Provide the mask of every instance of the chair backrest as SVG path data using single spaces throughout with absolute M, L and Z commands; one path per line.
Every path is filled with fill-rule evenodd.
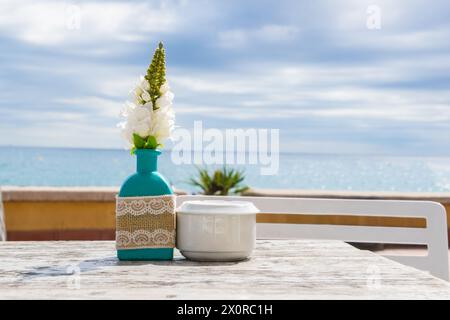
M 257 223 L 257 239 L 316 239 L 339 240 L 350 242 L 373 243 L 410 244 L 427 245 L 429 255 L 421 256 L 390 255 L 386 257 L 401 263 L 423 270 L 428 271 L 435 276 L 445 280 L 449 279 L 448 243 L 447 222 L 445 209 L 440 203 L 426 201 L 374 200 L 320 199 L 267 197 L 226 197 L 226 200 L 238 200 L 251 201 L 262 213 L 308 215 L 328 215 L 355 216 L 424 218 L 426 222 L 426 228 L 366 226 L 352 225 L 332 225 L 272 223 Z M 200 200 L 225 199 L 220 196 L 177 196 L 177 206 L 188 200 Z

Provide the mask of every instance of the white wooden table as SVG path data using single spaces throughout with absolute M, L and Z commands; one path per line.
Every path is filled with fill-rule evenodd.
M 174 261 L 130 262 L 117 261 L 113 241 L 22 242 L 0 242 L 0 299 L 76 299 L 80 298 L 97 299 L 272 299 L 415 299 L 423 298 L 450 299 L 450 284 L 421 271 L 397 263 L 367 251 L 359 250 L 341 241 L 259 240 L 255 252 L 249 260 L 233 263 L 199 263 L 186 260 L 177 253 Z

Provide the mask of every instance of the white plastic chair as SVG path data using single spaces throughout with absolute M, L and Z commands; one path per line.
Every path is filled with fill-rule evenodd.
M 265 197 L 246 197 L 198 196 L 177 196 L 177 207 L 183 202 L 189 200 L 209 200 L 213 199 L 251 201 L 263 213 L 290 214 L 322 215 L 366 216 L 381 217 L 422 218 L 426 219 L 426 228 L 332 225 L 272 223 L 257 223 L 257 239 L 315 239 L 338 240 L 349 242 L 370 243 L 413 244 L 427 245 L 428 255 L 422 256 L 386 255 L 386 257 L 406 265 L 430 272 L 432 275 L 448 281 L 449 277 L 448 246 L 447 221 L 445 209 L 440 203 L 424 201 L 376 200 L 350 200 L 295 198 Z

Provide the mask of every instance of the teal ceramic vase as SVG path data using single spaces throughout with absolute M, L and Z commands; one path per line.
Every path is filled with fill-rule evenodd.
M 157 158 L 162 152 L 158 150 L 148 149 L 137 149 L 135 152 L 137 159 L 137 172 L 127 178 L 120 188 L 119 197 L 131 197 L 150 196 L 171 195 L 173 192 L 165 178 L 157 172 Z M 147 248 L 143 249 L 135 249 L 117 250 L 117 255 L 120 260 L 169 260 L 173 259 L 173 248 Z

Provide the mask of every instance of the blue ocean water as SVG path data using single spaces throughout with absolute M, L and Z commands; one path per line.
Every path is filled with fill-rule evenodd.
M 258 165 L 236 166 L 246 171 L 246 185 L 257 188 L 269 188 L 325 190 L 384 191 L 435 192 L 450 191 L 450 157 L 427 157 L 344 155 L 280 154 L 278 175 L 262 176 Z M 35 186 L 118 186 L 130 174 L 135 171 L 135 157 L 125 150 L 38 148 L 0 147 L 0 185 Z M 192 165 L 176 165 L 171 161 L 170 149 L 161 155 L 159 161 L 159 170 L 173 185 L 184 190 L 195 191 L 186 181 L 196 173 L 196 167 Z

